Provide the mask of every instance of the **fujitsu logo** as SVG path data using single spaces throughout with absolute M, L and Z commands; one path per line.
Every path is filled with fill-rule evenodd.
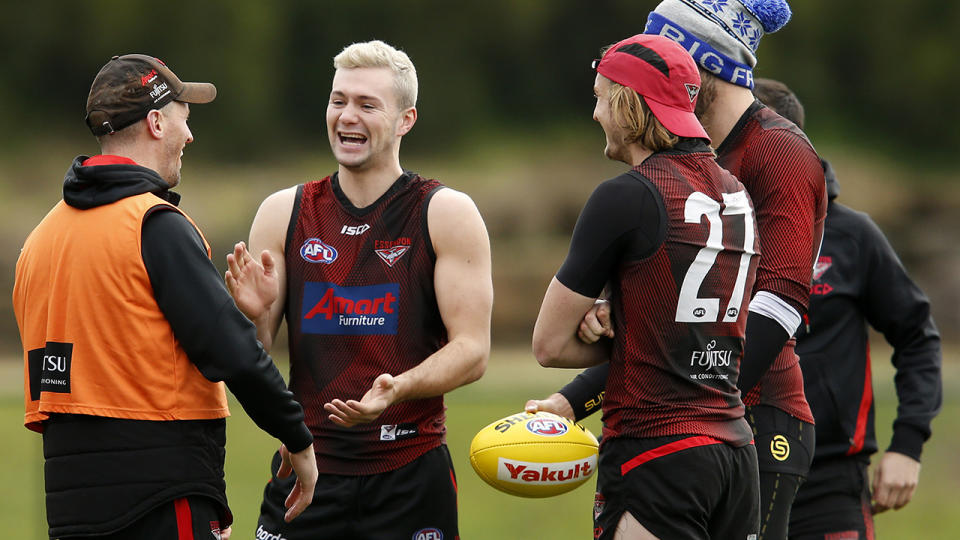
M 590 476 L 596 468 L 597 456 L 593 455 L 587 458 L 575 461 L 551 463 L 529 462 L 517 461 L 499 457 L 497 476 L 502 481 L 528 485 L 550 485 L 565 484 L 580 481 Z
M 150 92 L 150 96 L 155 99 L 159 97 L 167 91 L 168 85 L 166 82 L 161 84 L 155 84 L 152 91 Z
M 718 350 L 716 340 L 711 340 L 707 345 L 705 351 L 692 351 L 691 356 L 690 367 L 699 366 L 708 369 L 712 369 L 718 367 L 729 367 L 734 351 L 730 350 Z

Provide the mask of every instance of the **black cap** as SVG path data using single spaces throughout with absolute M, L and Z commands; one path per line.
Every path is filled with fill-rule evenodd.
M 216 96 L 216 88 L 212 83 L 183 82 L 160 60 L 150 56 L 139 54 L 130 54 L 122 56 L 114 56 L 98 73 L 91 86 L 86 105 L 86 122 L 93 135 L 100 136 L 118 131 L 144 118 L 150 110 L 161 108 L 174 100 L 189 103 L 210 103 Z

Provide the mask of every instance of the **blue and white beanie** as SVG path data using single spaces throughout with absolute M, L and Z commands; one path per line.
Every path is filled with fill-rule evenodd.
M 648 17 L 644 33 L 662 35 L 678 42 L 688 50 L 700 67 L 726 81 L 752 89 L 754 85 L 752 71 L 757 62 L 756 50 L 763 35 L 777 31 L 789 21 L 791 12 L 786 0 L 663 0 Z

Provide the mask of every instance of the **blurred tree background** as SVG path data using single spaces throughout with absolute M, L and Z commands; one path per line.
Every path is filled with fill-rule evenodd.
M 6 233 L 0 241 L 0 285 L 10 292 L 15 261 L 25 236 L 59 197 L 60 178 L 73 156 L 98 150 L 83 121 L 86 94 L 95 73 L 112 55 L 138 51 L 162 58 L 185 80 L 213 81 L 220 91 L 214 104 L 194 107 L 191 125 L 198 142 L 185 150 L 183 207 L 197 219 L 213 243 L 219 268 L 232 243 L 244 237 L 257 204 L 273 190 L 333 172 L 323 120 L 335 53 L 351 42 L 380 38 L 410 53 L 420 78 L 419 122 L 404 142 L 403 165 L 472 194 L 486 217 L 494 247 L 496 288 L 495 339 L 500 343 L 527 343 L 542 293 L 562 259 L 575 218 L 592 186 L 623 168 L 602 159 L 602 131 L 591 121 L 593 72 L 588 67 L 600 47 L 641 31 L 656 0 L 495 0 L 453 3 L 434 0 L 329 2 L 313 0 L 225 0 L 146 2 L 37 0 L 5 3 L 0 46 L 0 127 L 0 208 Z M 960 253 L 955 237 L 959 196 L 954 166 L 960 141 L 956 109 L 948 100 L 959 84 L 954 59 L 960 47 L 960 3 L 929 0 L 898 2 L 891 0 L 793 1 L 793 21 L 761 42 L 756 75 L 786 81 L 806 104 L 809 135 L 823 156 L 836 162 L 842 187 L 841 201 L 872 213 L 935 303 L 937 320 L 949 340 L 960 326 Z M 9 302 L 0 304 L 0 332 L 4 351 L 16 355 L 19 343 Z
M 457 3 L 434 0 L 328 2 L 321 0 L 169 0 L 165 2 L 36 0 L 3 3 L 0 47 L 0 285 L 9 300 L 0 303 L 0 359 L 0 400 L 12 431 L 4 455 L 16 470 L 3 472 L 29 493 L 0 505 L 4 526 L 25 522 L 37 538 L 43 537 L 40 441 L 17 424 L 22 417 L 18 335 L 10 301 L 16 259 L 26 236 L 60 197 L 62 175 L 75 155 L 99 153 L 83 121 L 86 96 L 95 73 L 114 55 L 136 52 L 161 57 L 186 81 L 213 81 L 220 91 L 215 103 L 193 107 L 190 125 L 197 142 L 185 149 L 181 205 L 202 226 L 221 271 L 233 243 L 246 237 L 257 206 L 272 191 L 327 175 L 336 169 L 328 147 L 324 117 L 334 55 L 351 42 L 382 39 L 408 52 L 416 65 L 420 79 L 419 121 L 403 142 L 402 165 L 472 195 L 485 218 L 493 244 L 495 292 L 493 361 L 485 379 L 451 396 L 451 433 L 470 513 L 481 531 L 506 507 L 521 523 L 532 520 L 512 499 L 485 500 L 469 487 L 475 479 L 465 462 L 465 440 L 486 421 L 503 415 L 536 393 L 552 391 L 569 374 L 542 373 L 526 351 L 543 292 L 564 257 L 575 219 L 593 186 L 625 168 L 602 158 L 603 133 L 590 118 L 594 104 L 590 63 L 601 47 L 641 31 L 657 0 L 497 0 Z M 947 522 L 941 529 L 956 531 L 949 494 L 956 492 L 959 416 L 950 391 L 958 387 L 956 336 L 960 330 L 960 188 L 957 171 L 960 114 L 950 100 L 960 84 L 955 58 L 960 50 L 960 3 L 929 0 L 792 0 L 793 21 L 761 41 L 756 75 L 786 81 L 806 105 L 808 134 L 822 156 L 834 163 L 842 186 L 840 202 L 870 213 L 885 231 L 915 279 L 932 299 L 936 320 L 948 343 L 944 412 L 935 425 L 933 451 L 927 451 L 918 502 L 894 517 L 881 518 L 882 532 L 899 520 L 904 524 L 891 538 L 947 538 L 923 533 L 935 521 Z M 229 481 L 247 520 L 259 501 L 260 469 L 234 465 Z M 262 432 L 238 429 L 232 432 L 229 459 L 263 459 L 246 448 L 248 435 L 273 445 Z M 878 401 L 892 417 L 892 374 L 881 365 L 877 371 Z M 574 513 L 539 505 L 544 519 L 571 518 Z M 473 400 L 477 402 L 476 420 L 463 419 Z M 886 363 L 887 349 L 875 348 L 877 362 Z M 519 530 L 513 537 L 536 538 L 543 535 Z M 236 413 L 233 427 L 249 421 Z M 273 351 L 284 360 L 283 341 Z

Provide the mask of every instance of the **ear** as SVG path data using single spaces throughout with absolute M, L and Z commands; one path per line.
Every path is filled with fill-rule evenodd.
M 145 120 L 147 127 L 147 131 L 150 136 L 156 139 L 162 139 L 164 134 L 164 115 L 159 109 L 154 109 L 149 111 Z
M 403 112 L 398 126 L 397 133 L 398 136 L 404 136 L 412 129 L 417 119 L 417 110 L 415 107 L 411 107 Z

